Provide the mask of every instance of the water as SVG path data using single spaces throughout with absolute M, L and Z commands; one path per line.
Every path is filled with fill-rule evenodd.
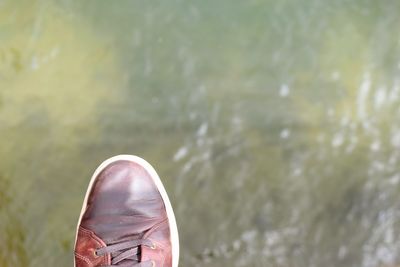
M 327 1 L 313 0 L 249 1 L 45 1 L 1 0 L 0 8 L 0 267 L 73 266 L 72 252 L 77 218 L 89 178 L 100 162 L 114 154 L 127 153 L 141 155 L 154 165 L 163 179 L 176 213 L 181 239 L 181 266 L 238 266 L 311 267 L 334 266 L 391 267 L 399 265 L 400 179 L 400 42 L 400 1 L 349 0 Z

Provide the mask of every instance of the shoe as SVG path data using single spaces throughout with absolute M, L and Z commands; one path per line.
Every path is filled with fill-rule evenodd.
M 111 158 L 102 163 L 95 172 L 89 184 L 78 223 L 75 244 L 75 267 L 104 267 L 108 266 L 131 267 L 177 267 L 179 256 L 179 243 L 177 227 L 173 211 L 166 192 L 159 177 L 151 165 L 139 157 L 128 155 L 120 155 Z

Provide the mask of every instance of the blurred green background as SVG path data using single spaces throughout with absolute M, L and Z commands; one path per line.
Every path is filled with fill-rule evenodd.
M 77 1 L 0 0 L 0 267 L 73 266 L 73 245 L 77 220 L 90 175 L 101 161 L 116 154 L 126 153 L 140 155 L 153 164 L 163 179 L 175 210 L 181 238 L 181 266 L 352 267 L 394 267 L 400 264 L 400 59 L 400 0 L 330 0 L 162 1 L 111 1 L 99 0 Z

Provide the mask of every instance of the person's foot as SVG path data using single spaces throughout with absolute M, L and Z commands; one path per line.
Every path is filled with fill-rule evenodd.
M 177 228 L 173 211 L 170 202 L 163 186 L 157 174 L 150 164 L 137 156 L 121 155 L 109 159 L 101 164 L 95 172 L 90 182 L 83 205 L 78 224 L 75 245 L 75 267 L 93 267 L 118 266 L 131 267 L 138 266 L 145 267 L 149 266 L 160 267 L 178 267 L 179 245 Z

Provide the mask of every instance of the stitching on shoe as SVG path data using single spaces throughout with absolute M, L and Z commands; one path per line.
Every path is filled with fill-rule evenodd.
M 169 226 L 169 220 L 167 216 L 166 218 L 161 221 L 157 223 L 148 231 L 144 234 L 145 237 L 148 236 L 155 231 L 161 227 L 162 227 L 165 222 L 167 222 Z
M 82 234 L 87 235 L 92 238 L 95 242 L 96 243 L 101 247 L 104 247 L 104 243 L 103 245 L 101 241 L 99 241 L 99 237 L 98 237 L 91 231 L 86 229 L 81 226 L 79 226 L 79 228 L 82 232 Z M 106 254 L 101 257 L 107 262 L 108 262 L 108 255 Z
M 84 261 L 90 266 L 92 266 L 92 264 L 90 260 L 91 259 L 89 259 L 86 257 L 79 254 L 75 251 L 74 253 L 76 257 Z

